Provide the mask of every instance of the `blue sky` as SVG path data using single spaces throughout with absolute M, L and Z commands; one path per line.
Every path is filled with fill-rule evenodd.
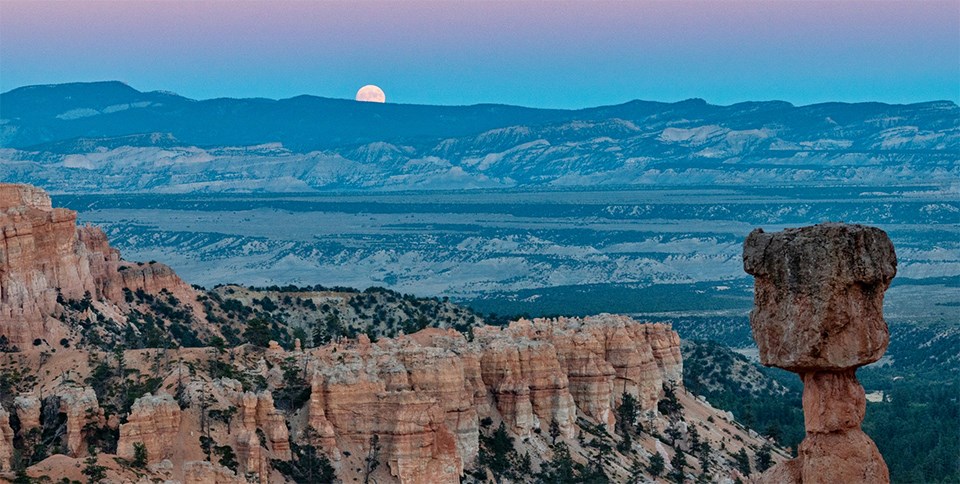
M 548 107 L 583 107 L 639 99 L 669 101 L 700 97 L 717 104 L 777 99 L 803 104 L 827 101 L 880 101 L 897 103 L 960 98 L 960 1 L 808 1 L 466 2 L 351 2 L 87 1 L 56 2 L 6 0 L 0 3 L 0 89 L 5 91 L 22 85 L 116 79 L 142 90 L 171 90 L 190 97 L 290 97 L 301 93 L 349 99 L 364 83 L 382 86 L 389 102 L 440 104 L 504 103 Z

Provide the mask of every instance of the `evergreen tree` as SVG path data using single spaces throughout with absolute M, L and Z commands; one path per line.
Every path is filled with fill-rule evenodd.
M 567 445 L 561 441 L 554 445 L 554 456 L 549 462 L 545 462 L 538 477 L 540 482 L 552 484 L 572 484 L 582 482 L 576 468 L 575 464 L 570 455 Z
M 529 479 L 532 475 L 532 462 L 529 453 L 525 452 L 521 458 L 517 467 L 518 473 L 521 480 Z
M 684 469 L 686 465 L 686 460 L 683 452 L 677 449 L 670 462 L 673 468 L 668 475 L 668 478 L 677 483 L 683 483 L 685 478 Z
M 556 419 L 552 419 L 549 428 L 549 434 L 552 439 L 552 443 L 555 444 L 557 439 L 561 434 L 558 423 L 557 423 Z
M 138 468 L 145 468 L 148 463 L 148 455 L 146 447 L 143 442 L 136 442 L 133 444 L 134 456 L 131 466 Z
M 502 476 L 508 473 L 511 468 L 511 454 L 514 450 L 513 445 L 513 440 L 509 435 L 503 422 L 500 425 L 495 431 L 489 441 L 489 460 L 486 464 L 496 476 Z
M 106 478 L 106 468 L 100 464 L 99 466 L 97 448 L 89 445 L 88 450 L 89 455 L 84 461 L 85 466 L 82 470 L 82 473 L 88 477 L 88 484 L 96 484 Z
M 379 455 L 381 448 L 379 441 L 379 434 L 373 434 L 369 443 L 370 449 L 366 458 L 365 457 L 364 477 L 363 484 L 368 484 L 370 481 L 370 477 L 379 465 Z
M 745 448 L 741 448 L 739 452 L 735 455 L 735 459 L 739 470 L 744 476 L 748 476 L 752 473 L 751 469 L 749 457 L 746 452 Z
M 682 407 L 677 398 L 675 389 L 673 385 L 664 384 L 663 389 L 664 393 L 664 397 L 658 401 L 658 409 L 661 414 L 669 416 L 682 412 Z
M 772 463 L 772 459 L 771 454 L 772 447 L 769 443 L 765 443 L 757 453 L 756 455 L 757 463 L 757 469 L 760 473 L 764 471 L 771 467 Z
M 251 344 L 262 347 L 268 347 L 271 339 L 271 331 L 270 324 L 267 320 L 257 317 L 249 320 L 243 333 L 243 337 Z
M 647 469 L 653 476 L 660 476 L 663 472 L 665 468 L 665 461 L 661 454 L 656 452 L 651 456 L 649 465 Z

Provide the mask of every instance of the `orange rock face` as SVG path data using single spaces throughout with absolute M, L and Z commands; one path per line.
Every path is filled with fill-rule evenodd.
M 840 370 L 861 366 L 878 360 L 886 350 L 890 337 L 882 313 L 884 293 L 896 273 L 896 257 L 892 243 L 883 230 L 857 225 L 829 223 L 774 233 L 765 233 L 760 229 L 754 230 L 745 241 L 743 256 L 745 271 L 755 277 L 755 303 L 750 319 L 762 363 L 796 372 L 807 371 Z
M 20 395 L 15 398 L 14 405 L 18 419 L 19 419 L 22 432 L 26 432 L 34 428 L 40 427 L 40 421 L 41 405 L 37 397 L 30 395 Z
M 133 291 L 141 289 L 151 294 L 158 294 L 165 289 L 194 310 L 194 314 L 204 315 L 202 308 L 196 301 L 196 293 L 166 266 L 158 263 L 138 265 L 121 261 L 118 251 L 110 247 L 102 230 L 92 227 L 76 227 L 76 212 L 60 208 L 52 208 L 49 196 L 41 190 L 27 185 L 0 184 L 0 335 L 5 336 L 11 345 L 23 349 L 32 346 L 36 339 L 51 345 L 70 335 L 69 329 L 56 318 L 59 312 L 58 295 L 67 300 L 80 300 L 88 293 L 92 299 L 107 301 L 124 308 L 123 288 Z
M 6 471 L 11 470 L 14 449 L 13 445 L 14 433 L 10 425 L 9 419 L 10 414 L 0 406 L 0 471 Z
M 284 418 L 275 408 L 272 394 L 264 391 L 257 394 L 250 392 L 244 393 L 241 397 L 238 407 L 243 428 L 254 436 L 258 428 L 266 434 L 270 458 L 287 461 L 291 459 L 289 437 L 289 432 L 286 426 Z M 256 448 L 260 447 L 259 439 L 257 439 Z
M 89 423 L 99 427 L 105 425 L 104 411 L 100 407 L 93 388 L 64 385 L 56 388 L 54 395 L 59 406 L 59 412 L 66 415 L 66 432 L 63 438 L 68 454 L 72 457 L 78 457 L 86 451 L 85 436 L 85 428 Z M 45 405 L 48 400 L 44 400 Z
M 506 328 L 482 327 L 474 329 L 475 341 L 470 342 L 453 330 L 427 329 L 412 335 L 372 342 L 364 338 L 310 350 L 308 372 L 313 374 L 308 418 L 315 443 L 332 455 L 342 469 L 362 469 L 365 458 L 376 451 L 369 446 L 374 435 L 379 440 L 379 458 L 387 464 L 384 479 L 405 482 L 459 482 L 463 469 L 477 458 L 480 418 L 502 421 L 513 434 L 523 437 L 536 430 L 547 431 L 553 421 L 568 438 L 575 437 L 577 409 L 603 423 L 614 424 L 614 409 L 624 391 L 631 392 L 654 409 L 665 381 L 680 383 L 679 337 L 666 325 L 640 324 L 628 318 L 605 315 L 596 318 L 518 321 Z
M 896 258 L 892 243 L 882 230 L 863 226 L 832 223 L 768 234 L 758 229 L 751 233 L 744 245 L 744 265 L 747 272 L 755 276 L 755 307 L 751 314 L 751 325 L 763 363 L 799 373 L 804 384 L 803 399 L 806 437 L 800 445 L 797 458 L 774 467 L 762 475 L 761 481 L 769 483 L 889 483 L 888 470 L 874 443 L 860 428 L 866 409 L 865 393 L 855 376 L 856 368 L 878 360 L 886 349 L 890 337 L 882 313 L 883 294 L 896 273 Z
M 139 442 L 145 445 L 150 462 L 155 462 L 170 457 L 177 442 L 176 438 L 180 428 L 181 418 L 181 410 L 178 404 L 170 395 L 164 394 L 153 395 L 147 394 L 134 402 L 126 423 L 121 425 L 117 453 L 121 458 L 134 459 L 134 444 Z

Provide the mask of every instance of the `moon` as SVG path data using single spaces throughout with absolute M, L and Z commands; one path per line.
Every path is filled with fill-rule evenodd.
M 355 97 L 356 101 L 385 103 L 385 93 L 381 88 L 375 85 L 365 85 L 358 90 Z

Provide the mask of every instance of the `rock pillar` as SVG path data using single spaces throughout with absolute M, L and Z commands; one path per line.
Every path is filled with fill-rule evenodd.
M 743 257 L 745 271 L 755 277 L 755 304 L 749 318 L 763 365 L 779 367 L 799 374 L 804 383 L 803 400 L 806 436 L 800 446 L 797 458 L 774 467 L 762 475 L 761 482 L 822 483 L 889 483 L 888 469 L 874 443 L 860 428 L 866 405 L 864 391 L 855 376 L 856 368 L 877 361 L 887 349 L 889 333 L 882 314 L 883 296 L 896 272 L 896 257 L 892 243 L 881 229 L 857 225 L 828 223 L 769 234 L 755 229 L 745 240 Z

